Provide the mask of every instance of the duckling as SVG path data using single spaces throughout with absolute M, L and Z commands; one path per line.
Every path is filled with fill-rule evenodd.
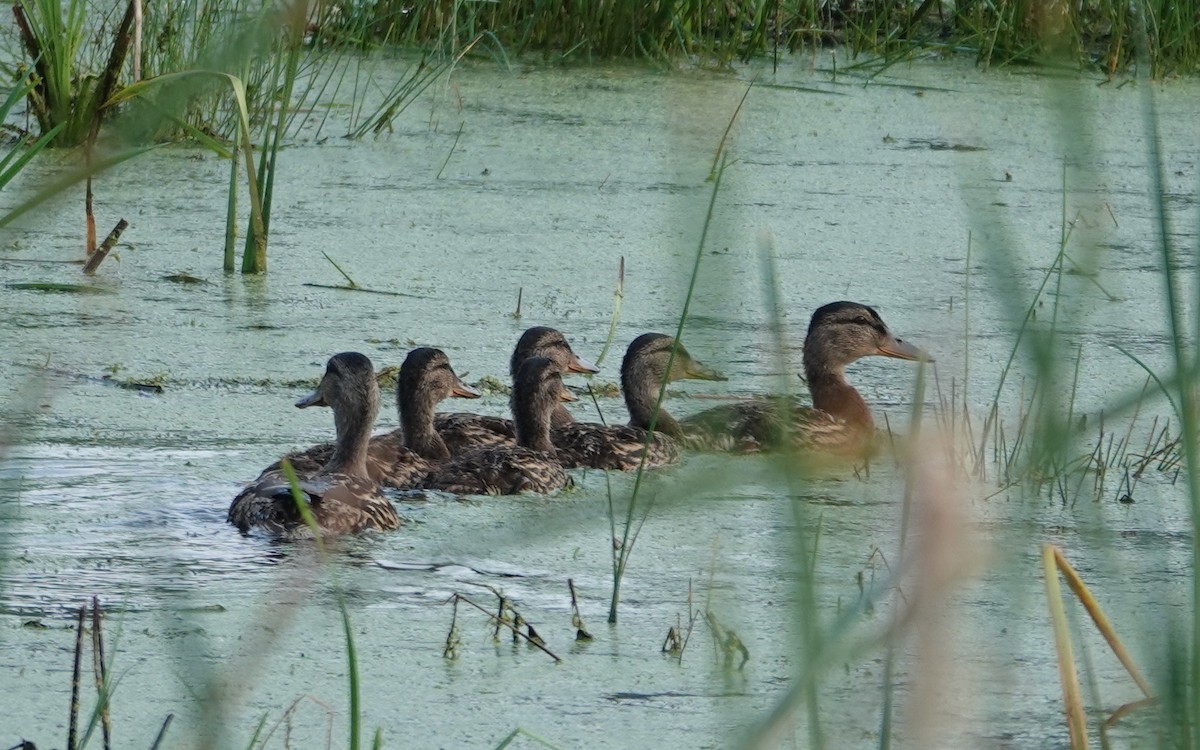
M 543 493 L 562 488 L 567 482 L 567 476 L 556 456 L 550 437 L 550 427 L 553 411 L 558 402 L 577 400 L 563 385 L 558 363 L 546 357 L 532 357 L 525 360 L 517 371 L 512 395 L 510 400 L 517 436 L 515 445 L 473 449 L 458 455 L 434 470 L 424 483 L 426 488 L 462 494 L 514 494 L 526 491 Z
M 516 436 L 513 421 L 502 417 L 465 413 L 438 414 L 435 420 L 435 428 L 442 437 L 451 453 L 455 455 L 471 448 L 514 445 Z M 557 364 L 561 372 L 582 373 L 595 373 L 599 371 L 597 367 L 574 353 L 564 335 L 554 328 L 540 326 L 527 329 L 520 338 L 510 359 L 510 376 L 515 380 L 518 369 L 525 360 L 532 357 L 547 357 Z M 552 426 L 556 427 L 572 423 L 574 418 L 562 404 L 557 403 L 552 412 Z
M 781 400 L 769 399 L 722 406 L 702 412 L 684 420 L 684 429 L 694 435 L 704 436 L 726 448 L 733 447 L 743 450 L 777 447 L 789 436 L 792 443 L 801 449 L 860 456 L 871 453 L 874 440 L 874 422 L 869 408 L 859 392 L 845 380 L 844 368 L 861 357 L 876 355 L 908 360 L 929 359 L 923 351 L 894 336 L 873 308 L 860 303 L 841 301 L 822 306 L 813 313 L 804 345 L 804 368 L 813 403 L 812 408 L 790 403 L 790 414 L 780 415 Z
M 630 417 L 628 425 L 607 426 L 593 423 L 575 423 L 554 429 L 551 434 L 561 462 L 566 468 L 583 467 L 629 471 L 638 468 L 662 382 L 683 379 L 724 380 L 725 378 L 697 362 L 680 343 L 677 347 L 672 337 L 657 333 L 646 333 L 635 339 L 628 348 L 621 366 L 622 390 Z M 684 437 L 678 422 L 660 407 L 655 424 L 655 430 L 648 444 L 645 464 L 648 469 L 678 461 L 678 439 Z
M 401 427 L 390 432 L 373 436 L 368 446 L 367 461 L 368 474 L 372 480 L 386 487 L 405 489 L 417 487 L 438 462 L 448 459 L 450 454 L 444 442 L 434 428 L 434 411 L 438 403 L 447 397 L 478 398 L 482 394 L 461 381 L 451 368 L 448 358 L 441 350 L 423 347 L 410 351 L 401 367 L 397 382 L 396 399 Z M 334 452 L 334 444 L 325 443 L 287 456 L 299 476 L 310 476 L 326 464 Z M 266 471 L 279 470 L 278 461 Z
M 330 460 L 317 471 L 297 484 L 309 502 L 309 508 L 322 534 L 343 534 L 369 529 L 393 530 L 399 525 L 395 509 L 367 473 L 367 448 L 373 422 L 379 409 L 379 394 L 372 362 L 358 352 L 345 352 L 330 357 L 323 378 L 315 391 L 296 402 L 296 407 L 329 406 L 333 411 L 337 436 Z M 245 534 L 254 527 L 289 536 L 304 536 L 310 533 L 295 504 L 288 481 L 281 471 L 265 473 L 239 493 L 230 504 L 227 520 Z

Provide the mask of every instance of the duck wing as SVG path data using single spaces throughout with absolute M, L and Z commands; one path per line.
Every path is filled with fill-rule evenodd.
M 591 423 L 574 423 L 551 430 L 551 440 L 555 446 L 559 460 L 565 468 L 583 467 L 609 470 L 632 471 L 640 466 L 643 449 L 647 448 L 646 467 L 652 468 L 677 462 L 679 457 L 678 447 L 675 441 L 662 433 L 653 432 L 648 447 L 646 445 L 646 430 L 626 425 L 603 425 Z

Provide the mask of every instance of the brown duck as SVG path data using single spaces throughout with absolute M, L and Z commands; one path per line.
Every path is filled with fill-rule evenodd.
M 296 402 L 296 407 L 328 406 L 333 410 L 337 438 L 330 459 L 315 472 L 299 481 L 298 486 L 321 534 L 344 534 L 370 529 L 390 530 L 399 527 L 395 509 L 367 472 L 367 451 L 372 425 L 379 409 L 379 393 L 371 360 L 359 353 L 349 352 L 332 356 L 317 390 Z M 256 528 L 291 537 L 309 536 L 312 531 L 305 523 L 293 497 L 289 483 L 280 470 L 265 472 L 236 496 L 229 509 L 227 520 L 244 533 Z
M 502 417 L 458 412 L 437 415 L 434 425 L 453 456 L 473 448 L 509 445 L 517 443 L 513 421 Z M 510 360 L 510 376 L 515 380 L 518 369 L 525 360 L 532 357 L 544 357 L 551 360 L 565 373 L 596 373 L 599 369 L 576 354 L 561 332 L 552 328 L 539 326 L 527 329 L 519 339 Z M 569 411 L 560 403 L 556 403 L 552 412 L 552 426 L 561 426 L 575 421 Z
M 876 355 L 908 360 L 929 359 L 920 349 L 894 336 L 874 309 L 860 303 L 841 301 L 822 306 L 812 315 L 804 347 L 804 369 L 813 404 L 809 407 L 772 398 L 717 407 L 684 419 L 682 425 L 691 446 L 723 449 L 750 450 L 779 447 L 787 443 L 807 451 L 822 451 L 850 455 L 863 455 L 871 452 L 874 442 L 874 422 L 869 408 L 862 396 L 845 378 L 844 368 L 861 357 Z
M 567 482 L 567 475 L 557 458 L 554 446 L 550 440 L 550 425 L 554 409 L 560 402 L 576 400 L 563 386 L 558 363 L 546 357 L 531 357 L 522 363 L 517 372 L 510 401 L 516 430 L 516 444 L 473 449 L 455 456 L 449 461 L 435 468 L 425 483 L 426 488 L 462 494 L 514 494 L 522 492 L 549 492 L 563 487 Z
M 578 422 L 555 428 L 551 434 L 560 461 L 566 468 L 583 467 L 629 471 L 639 468 L 645 448 L 647 469 L 678 461 L 677 439 L 683 435 L 676 420 L 660 407 L 655 420 L 654 413 L 662 383 L 683 379 L 721 380 L 725 378 L 697 362 L 682 345 L 669 336 L 657 333 L 647 333 L 638 337 L 629 345 L 621 366 L 622 391 L 630 417 L 628 425 L 606 425 Z M 648 430 L 653 419 L 655 428 L 647 442 Z

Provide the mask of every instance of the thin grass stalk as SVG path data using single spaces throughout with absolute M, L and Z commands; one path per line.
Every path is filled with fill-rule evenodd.
M 215 78 L 228 85 L 234 100 L 233 112 L 237 122 L 238 138 L 246 172 L 247 190 L 250 200 L 250 232 L 256 244 L 255 253 L 265 258 L 266 248 L 266 233 L 263 221 L 263 207 L 257 172 L 254 165 L 253 145 L 250 124 L 250 112 L 247 102 L 246 85 L 243 80 L 231 74 L 219 71 L 196 69 L 161 75 L 126 87 L 117 92 L 106 106 L 110 106 L 145 95 L 158 87 L 181 84 L 191 79 Z M 0 220 L 1 227 L 13 218 L 15 214 L 11 213 Z M 73 182 L 83 178 L 79 175 L 73 175 L 68 178 Z M 21 213 L 36 204 L 20 206 Z M 152 147 L 124 156 L 123 160 Z M 99 171 L 112 165 L 107 164 L 92 171 Z
M 92 596 L 92 632 L 94 665 L 94 674 L 98 698 L 98 704 L 97 711 L 100 717 L 104 750 L 111 750 L 111 726 L 109 706 L 109 685 L 105 659 L 102 624 L 102 615 L 98 597 Z
M 72 683 L 67 745 L 68 750 L 74 750 L 78 747 L 77 742 L 78 719 L 80 703 L 80 686 L 82 663 L 83 640 L 84 626 L 86 614 L 86 605 L 80 607 L 77 616 L 76 638 L 72 674 Z
M 445 169 L 451 159 L 460 139 L 465 126 L 465 119 L 460 124 L 451 147 L 446 156 L 434 180 L 440 180 Z
M 1191 358 L 1186 348 L 1189 335 L 1184 320 L 1183 303 L 1178 287 L 1177 262 L 1173 254 L 1172 229 L 1166 205 L 1166 186 L 1156 105 L 1153 87 L 1149 82 L 1143 81 L 1143 125 L 1146 136 L 1153 197 L 1152 207 L 1157 233 L 1157 240 L 1163 263 L 1165 288 L 1169 314 L 1172 352 L 1178 377 L 1184 452 L 1192 528 L 1192 623 L 1190 665 L 1190 683 L 1191 747 L 1200 747 L 1200 694 L 1200 569 L 1200 510 L 1200 458 L 1197 434 L 1197 413 L 1195 399 L 1195 382 Z
M 595 361 L 597 368 L 604 361 L 615 337 L 620 318 L 620 313 L 623 300 L 623 289 L 625 273 L 625 261 L 623 255 L 619 260 L 617 283 L 614 292 L 613 312 L 610 318 L 610 326 L 602 349 Z
M 808 721 L 808 747 L 819 750 L 825 747 L 825 739 L 822 727 L 818 681 L 819 670 L 817 665 L 827 651 L 827 640 L 818 618 L 819 611 L 814 573 L 816 566 L 817 543 L 809 552 L 800 504 L 793 498 L 791 505 L 796 520 L 795 557 L 800 571 L 806 568 L 809 574 L 798 576 L 798 606 L 801 610 L 800 625 L 802 656 L 802 673 L 810 677 L 802 683 L 804 687 L 802 694 Z M 770 245 L 763 248 L 760 257 L 763 288 L 768 312 L 771 316 L 771 328 L 776 372 L 783 373 L 788 370 L 784 356 L 787 349 L 784 333 L 783 306 Z M 798 481 L 803 479 L 789 462 L 785 450 L 776 459 L 781 473 L 789 485 L 790 494 L 795 499 L 799 494 Z M 787 396 L 791 381 L 785 378 L 779 390 L 779 414 L 789 414 L 790 405 Z M 782 445 L 790 445 L 792 425 L 786 418 L 782 423 Z
M 349 616 L 344 600 L 339 593 L 338 603 L 342 618 L 348 664 L 349 680 L 350 723 L 349 750 L 359 750 L 361 741 L 361 712 L 359 679 L 353 633 Z
M 645 465 L 649 443 L 653 436 L 667 387 L 667 380 L 664 376 L 646 431 L 646 439 L 643 445 L 631 495 L 627 507 L 614 576 L 613 589 L 608 618 L 610 624 L 616 624 L 620 593 L 620 586 L 630 554 L 642 527 L 648 516 L 654 500 L 653 495 L 646 505 L 635 529 L 633 522 L 639 494 L 645 474 Z M 715 206 L 726 164 L 727 155 L 722 160 L 713 183 L 709 204 L 694 258 L 691 274 L 673 345 L 665 369 L 667 373 L 671 371 L 682 334 L 684 329 L 699 273 L 700 263 L 710 227 Z
M 165 718 L 149 750 L 158 750 L 174 717 L 174 713 L 169 713 Z
M 291 105 L 300 57 L 300 46 L 296 24 L 285 24 L 284 42 L 287 49 L 282 91 L 280 98 L 274 126 L 267 129 L 260 165 L 260 174 L 263 178 L 261 200 L 261 238 L 252 231 L 247 236 L 242 265 L 242 274 L 259 274 L 267 272 L 267 259 L 266 252 L 269 233 L 269 225 L 277 160 Z
M 230 177 L 227 198 L 227 210 L 225 236 L 223 269 L 225 273 L 230 274 L 236 271 L 237 210 L 238 206 L 238 175 L 239 171 L 238 154 L 239 145 L 235 141 L 230 162 Z

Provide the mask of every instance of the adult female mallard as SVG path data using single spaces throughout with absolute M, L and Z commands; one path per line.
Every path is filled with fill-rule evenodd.
M 513 445 L 517 442 L 513 421 L 502 417 L 459 412 L 436 415 L 435 428 L 442 437 L 452 455 L 474 448 Z M 561 373 L 595 373 L 599 371 L 595 366 L 575 353 L 561 332 L 552 328 L 539 326 L 527 329 L 520 338 L 510 359 L 510 376 L 515 380 L 519 368 L 524 361 L 532 357 L 547 357 L 558 366 Z M 575 421 L 569 411 L 560 403 L 556 403 L 552 411 L 552 426 L 561 426 Z
M 660 408 L 647 446 L 647 434 L 663 383 L 681 379 L 724 380 L 725 378 L 697 362 L 681 344 L 677 345 L 672 337 L 657 333 L 646 333 L 635 339 L 628 348 L 621 366 L 622 389 L 630 419 L 627 425 L 606 425 L 578 422 L 555 428 L 551 434 L 560 461 L 566 468 L 585 467 L 628 471 L 638 469 L 644 446 L 647 451 L 645 466 L 650 468 L 678 461 L 677 438 L 683 437 L 679 425 L 672 416 Z
M 776 447 L 788 442 L 802 449 L 861 456 L 871 451 L 874 440 L 874 425 L 870 410 L 859 392 L 845 380 L 844 368 L 863 356 L 876 355 L 908 360 L 929 359 L 920 349 L 894 336 L 873 308 L 859 303 L 840 301 L 821 306 L 812 316 L 804 346 L 804 371 L 814 405 L 808 407 L 777 399 L 768 399 L 722 406 L 702 412 L 684 420 L 683 427 L 689 434 L 706 437 L 713 443 L 741 450 L 753 450 Z
M 367 451 L 367 472 L 372 480 L 386 487 L 408 489 L 418 486 L 438 462 L 449 459 L 450 453 L 434 427 L 434 414 L 437 404 L 449 397 L 478 398 L 480 393 L 464 383 L 454 372 L 446 355 L 439 349 L 422 347 L 410 351 L 401 367 L 397 382 L 396 399 L 401 428 L 371 437 Z M 287 456 L 299 476 L 307 476 L 316 472 L 328 462 L 334 451 L 334 444 L 324 443 Z M 266 471 L 279 470 L 278 461 Z
M 372 426 L 379 408 L 379 393 L 371 360 L 359 353 L 346 351 L 330 358 L 323 378 L 315 391 L 296 402 L 296 407 L 328 406 L 333 410 L 336 432 L 334 447 L 329 461 L 312 475 L 300 480 L 298 485 L 322 534 L 344 534 L 369 529 L 391 530 L 398 528 L 398 519 L 394 508 L 367 472 L 367 448 Z M 266 472 L 240 492 L 230 504 L 227 520 L 245 533 L 254 527 L 289 536 L 304 536 L 310 533 L 293 498 L 289 483 L 281 470 Z
M 567 481 L 566 473 L 557 459 L 554 446 L 550 440 L 550 425 L 554 408 L 562 401 L 571 401 L 576 399 L 563 385 L 558 364 L 547 357 L 532 357 L 524 361 L 517 370 L 511 402 L 517 439 L 515 445 L 479 448 L 459 454 L 435 469 L 424 484 L 426 488 L 462 494 L 514 494 L 525 491 L 545 493 L 564 487 Z

